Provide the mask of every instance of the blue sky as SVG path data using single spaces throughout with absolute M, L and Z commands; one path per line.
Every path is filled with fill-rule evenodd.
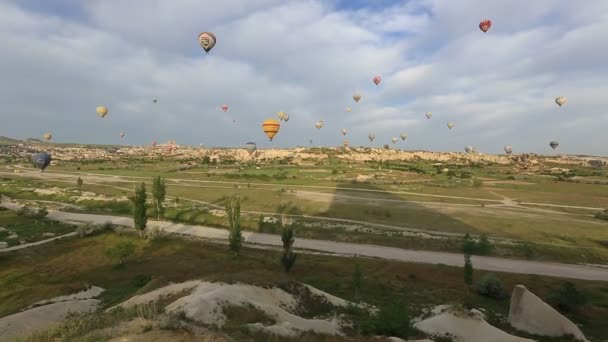
M 192 0 L 89 0 L 7 0 L 0 3 L 0 102 L 0 135 L 20 138 L 39 137 L 49 131 L 57 142 L 145 144 L 170 140 L 189 145 L 238 146 L 253 140 L 261 147 L 308 145 L 309 137 L 317 144 L 338 146 L 346 138 L 353 146 L 368 145 L 367 133 L 375 132 L 374 146 L 381 146 L 404 132 L 409 138 L 396 144 L 397 148 L 460 151 L 469 144 L 481 152 L 501 153 L 504 145 L 512 145 L 515 152 L 550 153 L 549 140 L 560 140 L 559 153 L 608 155 L 607 69 L 608 1 L 593 1 L 581 6 L 572 1 L 552 0 L 524 1 L 474 0 L 451 1 L 429 0 L 393 1 L 236 0 L 223 2 Z M 261 122 L 280 111 L 291 114 L 272 144 L 262 132 Z M 202 31 L 213 31 L 219 39 L 216 46 L 207 56 L 198 45 L 196 37 Z M 477 28 L 478 22 L 487 17 L 495 22 L 486 35 Z M 105 104 L 111 110 L 104 119 L 97 118 L 94 107 Z M 566 96 L 568 101 L 562 108 L 553 103 L 556 96 Z M 351 98 L 356 91 L 364 96 L 357 105 Z M 317 119 L 326 121 L 321 131 L 313 128 Z M 376 74 L 383 78 L 379 87 L 371 82 Z M 230 106 L 226 114 L 219 109 L 224 102 Z M 426 111 L 434 112 L 431 121 L 423 117 Z M 456 125 L 451 131 L 446 128 L 448 120 Z M 345 137 L 340 134 L 342 127 L 350 131 Z

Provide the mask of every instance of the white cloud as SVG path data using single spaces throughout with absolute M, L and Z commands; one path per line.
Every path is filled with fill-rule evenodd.
M 607 154 L 603 147 L 608 145 L 606 104 L 608 47 L 600 40 L 608 34 L 608 4 L 598 1 L 582 7 L 568 1 L 456 1 L 417 0 L 384 8 L 341 9 L 322 1 L 232 1 L 219 4 L 208 1 L 99 0 L 84 2 L 52 0 L 58 8 L 81 6 L 73 15 L 35 8 L 35 2 L 25 10 L 19 1 L 0 3 L 0 67 L 1 135 L 22 137 L 37 136 L 51 130 L 57 141 L 116 143 L 119 131 L 126 130 L 125 142 L 137 144 L 174 139 L 181 143 L 238 146 L 250 140 L 267 147 L 259 122 L 281 110 L 290 112 L 290 121 L 284 124 L 274 143 L 280 146 L 308 145 L 308 137 L 322 144 L 339 145 L 344 138 L 338 130 L 349 128 L 347 139 L 354 145 L 368 144 L 367 133 L 374 131 L 379 145 L 406 131 L 410 137 L 396 146 L 460 151 L 464 145 L 475 145 L 480 151 L 499 152 L 508 143 L 517 151 L 544 152 L 549 139 L 559 139 L 561 152 Z M 215 48 L 206 56 L 195 40 L 200 31 L 213 31 L 219 39 Z M 495 23 L 486 35 L 476 27 L 480 20 L 489 16 Z M 110 113 L 103 121 L 95 115 L 94 108 L 102 103 L 110 107 Z M 552 100 L 563 94 L 570 101 L 560 109 Z M 377 74 L 384 78 L 377 88 L 370 79 Z M 323 118 L 325 126 L 318 132 L 313 123 Z M 356 105 L 351 96 L 358 91 L 364 96 Z M 426 110 L 435 113 L 431 121 L 423 117 Z M 231 105 L 226 114 L 219 109 L 222 103 Z M 447 120 L 457 123 L 453 130 L 446 129 Z M 347 104 L 354 110 L 345 112 Z

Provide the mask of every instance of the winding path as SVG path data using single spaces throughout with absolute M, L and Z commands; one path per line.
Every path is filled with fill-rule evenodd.
M 397 261 L 444 265 L 462 267 L 464 263 L 463 254 L 409 250 L 397 248 L 373 245 L 349 243 L 321 240 L 297 238 L 294 245 L 301 253 L 322 252 L 345 256 L 357 255 Z M 506 259 L 478 256 L 473 256 L 472 261 L 476 269 L 499 272 L 526 274 L 534 274 L 546 276 L 589 280 L 608 281 L 608 269 L 600 267 L 520 260 Z M 177 224 L 165 221 L 148 221 L 148 227 L 156 226 L 166 233 L 200 237 L 223 243 L 228 239 L 229 232 L 223 229 L 183 224 Z M 117 225 L 132 227 L 132 219 L 127 217 L 74 213 L 55 210 L 49 210 L 48 218 L 53 220 L 74 222 L 75 221 L 97 224 L 102 224 L 109 221 Z M 243 232 L 244 242 L 253 247 L 282 247 L 281 237 L 277 235 L 249 232 Z M 0 205 L 11 209 L 18 209 L 19 205 L 5 202 Z

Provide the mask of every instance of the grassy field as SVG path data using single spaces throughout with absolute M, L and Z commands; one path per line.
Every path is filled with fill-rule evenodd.
M 52 221 L 42 219 L 38 220 L 34 220 L 34 224 L 32 224 L 32 219 L 24 216 L 19 216 L 16 212 L 0 207 L 0 227 L 7 229 L 0 231 L 0 241 L 6 242 L 10 246 L 18 245 L 21 240 L 27 243 L 34 242 L 47 239 L 51 237 L 63 235 L 74 231 L 77 228 L 73 225 Z M 18 238 L 9 238 L 12 234 L 16 234 Z
M 103 306 L 108 307 L 123 301 L 134 294 L 150 290 L 171 282 L 180 282 L 192 279 L 205 279 L 213 281 L 242 282 L 260 285 L 275 285 L 286 278 L 280 268 L 278 252 L 246 248 L 238 259 L 230 256 L 225 246 L 168 238 L 146 241 L 127 235 L 119 236 L 111 232 L 93 237 L 65 239 L 38 247 L 0 256 L 0 317 L 10 314 L 37 301 L 78 291 L 90 283 L 108 290 L 102 295 Z M 381 306 L 399 300 L 406 304 L 413 315 L 419 314 L 423 307 L 439 304 L 464 302 L 468 292 L 462 280 L 462 269 L 438 265 L 434 266 L 360 259 L 364 277 L 361 296 L 364 301 Z M 292 278 L 352 301 L 354 294 L 351 281 L 354 264 L 353 259 L 307 255 L 299 255 Z M 605 283 L 574 281 L 577 287 L 591 299 L 579 313 L 570 316 L 575 322 L 584 324 L 583 331 L 590 337 L 601 339 L 608 338 L 608 326 L 602 323 L 608 319 L 608 289 Z M 556 288 L 562 281 L 558 279 L 534 276 L 499 274 L 509 291 L 517 284 L 523 284 L 538 295 L 544 298 L 552 288 Z M 507 329 L 496 314 L 507 315 L 509 300 L 493 300 L 473 294 L 467 301 L 476 307 L 491 310 L 490 322 Z M 136 244 L 136 253 L 126 261 L 126 267 L 117 269 L 104 253 L 106 249 L 121 240 L 129 240 Z M 143 288 L 136 278 L 151 278 Z M 479 278 L 485 272 L 476 272 L 474 277 Z
M 526 241 L 535 245 L 546 244 L 556 245 L 540 249 L 527 258 L 546 260 L 603 263 L 608 262 L 608 223 L 591 217 L 592 212 L 587 211 L 587 216 L 563 215 L 556 213 L 526 211 L 522 209 L 491 207 L 496 202 L 482 202 L 469 200 L 438 198 L 397 194 L 384 191 L 381 187 L 370 184 L 336 184 L 340 188 L 363 187 L 371 192 L 328 189 L 300 189 L 285 185 L 271 186 L 241 185 L 241 189 L 235 189 L 233 184 L 213 183 L 197 183 L 193 186 L 185 181 L 179 186 L 168 184 L 168 196 L 181 198 L 180 207 L 167 212 L 166 218 L 180 222 L 216 226 L 226 226 L 225 220 L 203 209 L 206 203 L 222 206 L 229 195 L 241 193 L 243 211 L 293 214 L 361 221 L 372 224 L 380 224 L 438 232 L 482 234 L 497 238 L 505 238 Z M 13 198 L 67 202 L 82 207 L 88 212 L 119 215 L 130 215 L 130 207 L 126 198 L 135 184 L 115 181 L 86 180 L 81 190 L 126 199 L 122 201 L 71 200 L 72 196 L 82 193 L 75 186 L 75 179 L 66 179 L 62 182 L 43 180 L 27 180 L 11 176 L 0 181 L 0 191 Z M 458 244 L 450 242 L 422 242 L 410 237 L 390 238 L 377 234 L 369 234 L 338 231 L 332 233 L 326 229 L 308 230 L 306 235 L 313 238 L 328 238 L 411 248 L 454 251 Z M 508 257 L 522 257 L 522 249 L 516 246 L 496 250 L 497 255 Z M 56 187 L 65 193 L 40 195 L 33 192 L 34 188 L 47 189 Z M 256 230 L 255 217 L 247 227 Z M 572 247 L 586 247 L 579 253 L 574 253 Z M 195 200 L 196 208 L 189 208 L 194 204 L 187 199 Z M 150 178 L 143 178 L 147 183 L 150 190 Z M 483 189 L 469 188 L 482 193 Z M 439 204 L 424 204 L 431 201 Z M 455 203 L 462 206 L 449 206 Z

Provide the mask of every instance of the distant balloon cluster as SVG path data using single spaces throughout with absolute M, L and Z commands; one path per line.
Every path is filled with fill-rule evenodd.
M 262 128 L 264 133 L 271 142 L 280 130 L 281 126 L 280 121 L 289 122 L 290 116 L 285 111 L 280 111 L 276 113 L 279 120 L 273 119 L 267 119 L 262 122 Z M 207 55 L 216 45 L 217 39 L 214 33 L 210 32 L 203 32 L 198 35 L 198 43 Z M 32 162 L 43 171 L 50 163 L 51 157 L 46 151 L 32 156 Z M 479 24 L 479 28 L 484 34 L 488 32 L 494 23 L 489 19 L 483 19 Z M 255 142 L 247 142 L 244 146 L 246 150 L 252 157 L 257 149 Z M 98 106 L 95 111 L 100 118 L 105 118 L 109 111 L 106 106 Z M 564 96 L 557 96 L 554 101 L 560 108 L 568 101 Z M 356 92 L 351 97 L 357 105 L 363 97 L 361 93 Z M 378 87 L 382 82 L 382 78 L 379 74 L 372 77 L 373 83 Z M 314 125 L 318 131 L 324 126 L 324 120 L 319 120 Z M 559 145 L 558 141 L 553 140 L 548 144 L 552 149 L 556 149 Z M 47 132 L 43 135 L 44 141 L 49 141 L 53 138 L 52 134 Z M 471 153 L 475 152 L 474 146 L 465 146 L 465 153 Z M 512 146 L 504 146 L 505 153 L 509 155 L 513 153 Z M 176 150 L 175 141 L 171 141 L 168 151 L 171 152 Z M 220 107 L 225 114 L 229 109 L 229 104 L 222 104 Z M 451 130 L 456 126 L 454 122 L 449 121 L 447 124 L 448 129 Z M 368 138 L 372 143 L 376 137 L 375 133 L 369 133 Z M 434 114 L 429 111 L 424 114 L 426 118 L 430 120 Z M 404 132 L 399 135 L 402 141 L 406 140 L 408 135 Z M 344 136 L 350 131 L 344 128 L 339 132 Z M 394 144 L 398 142 L 398 137 L 392 137 L 390 141 Z M 345 149 L 350 145 L 346 139 L 342 144 Z M 345 111 L 352 112 L 351 106 L 346 106 Z M 123 130 L 119 135 L 121 139 L 125 137 L 125 133 Z M 158 104 L 158 99 L 154 98 L 151 102 Z M 158 143 L 154 141 L 150 144 L 155 147 Z M 384 143 L 383 148 L 388 149 L 389 145 Z M 309 143 L 312 144 L 312 139 L 309 139 Z M 234 118 L 233 123 L 238 122 Z

